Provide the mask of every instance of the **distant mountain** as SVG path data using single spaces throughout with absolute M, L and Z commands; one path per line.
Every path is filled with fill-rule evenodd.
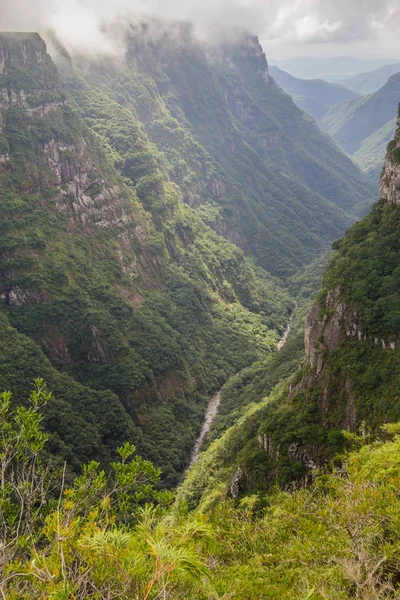
M 348 88 L 359 94 L 366 94 L 373 93 L 386 84 L 390 76 L 399 72 L 400 72 L 400 62 L 389 64 L 369 72 L 364 73 L 360 73 L 349 78 L 344 79 L 341 83 Z
M 359 165 L 362 170 L 371 174 L 377 182 L 383 163 L 383 158 L 385 154 L 388 143 L 392 140 L 396 127 L 396 118 L 394 118 L 384 125 L 377 131 L 363 141 L 358 151 L 353 156 L 353 160 Z
M 321 125 L 342 147 L 349 154 L 358 153 L 357 159 L 369 164 L 369 170 L 379 168 L 383 163 L 385 151 L 385 141 L 389 140 L 394 128 L 388 124 L 392 122 L 397 112 L 400 96 L 400 73 L 391 76 L 384 86 L 374 93 L 354 100 L 346 100 L 331 108 L 321 121 Z M 367 159 L 368 149 L 372 152 Z M 375 160 L 371 159 L 375 156 Z
M 318 58 L 312 57 L 303 57 L 293 58 L 288 60 L 278 61 L 278 66 L 292 75 L 301 78 L 321 78 L 326 80 L 338 82 L 355 74 L 373 70 L 385 65 L 389 61 L 380 59 L 361 59 L 350 57 L 343 56 L 339 57 Z
M 319 121 L 328 111 L 330 107 L 344 100 L 354 99 L 358 97 L 356 93 L 339 84 L 329 83 L 320 79 L 303 79 L 297 78 L 282 70 L 278 66 L 274 66 L 269 69 L 271 75 L 275 80 L 287 93 L 291 95 L 296 105 L 310 114 Z

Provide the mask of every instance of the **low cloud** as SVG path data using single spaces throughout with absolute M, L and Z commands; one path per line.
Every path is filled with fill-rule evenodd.
M 261 36 L 265 40 L 302 44 L 335 42 L 340 43 L 378 39 L 392 39 L 396 41 L 400 24 L 400 6 L 397 0 L 101 0 L 0 0 L 0 30 L 40 31 L 52 30 L 63 42 L 70 51 L 114 53 L 116 49 L 115 39 L 110 34 L 106 24 L 113 21 L 142 20 L 156 18 L 168 20 L 184 20 L 193 23 L 202 37 L 217 25 L 223 28 L 245 28 Z

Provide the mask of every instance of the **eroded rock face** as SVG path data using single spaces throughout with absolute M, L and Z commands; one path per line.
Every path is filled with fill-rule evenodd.
M 316 375 L 320 375 L 323 370 L 323 352 L 328 351 L 333 351 L 340 347 L 341 343 L 345 340 L 367 341 L 385 349 L 394 350 L 400 345 L 398 340 L 389 340 L 378 337 L 370 337 L 363 330 L 359 313 L 356 307 L 346 305 L 341 296 L 341 291 L 338 287 L 328 292 L 324 305 L 317 303 L 310 309 L 306 323 L 305 336 L 306 363 L 314 370 Z
M 27 188 L 20 191 L 41 195 L 44 190 L 52 189 L 52 202 L 60 212 L 68 217 L 71 229 L 79 226 L 89 232 L 96 228 L 117 228 L 119 232 L 120 257 L 128 274 L 134 279 L 138 274 L 134 249 L 135 241 L 143 242 L 148 236 L 144 228 L 138 233 L 133 200 L 130 193 L 117 182 L 107 180 L 99 170 L 94 150 L 84 132 L 82 136 L 77 134 L 73 143 L 67 143 L 55 137 L 43 143 L 42 154 L 38 152 L 36 159 L 38 166 L 36 170 L 40 175 L 36 177 L 28 177 L 23 181 Z M 65 107 L 64 94 L 60 83 L 57 69 L 46 51 L 46 45 L 37 34 L 2 34 L 0 36 L 0 133 L 6 122 L 9 109 L 17 107 L 23 111 L 28 128 L 32 118 L 32 127 L 41 128 L 41 118 L 45 119 L 49 112 Z M 0 148 L 0 168 L 4 168 L 10 161 L 12 169 L 13 156 L 6 152 L 2 153 Z M 133 258 L 128 266 L 123 258 L 128 254 Z M 64 113 L 60 111 L 59 120 L 63 121 Z
M 235 499 L 239 497 L 240 493 L 240 484 L 242 479 L 244 475 L 243 469 L 241 467 L 237 467 L 232 476 L 230 486 L 230 490 L 231 496 Z
M 399 126 L 394 140 L 389 144 L 388 151 L 386 158 L 385 167 L 380 182 L 380 194 L 381 198 L 392 204 L 400 204 L 400 117 L 397 125 Z
M 334 371 L 326 368 L 329 354 L 338 349 L 348 341 L 366 342 L 390 351 L 396 350 L 400 341 L 393 336 L 388 335 L 385 337 L 368 335 L 363 326 L 361 306 L 353 305 L 346 302 L 344 292 L 337 286 L 329 291 L 326 296 L 314 305 L 309 312 L 305 332 L 306 359 L 301 378 L 291 389 L 290 396 L 294 397 L 298 392 L 312 390 L 318 393 L 318 409 L 321 423 L 328 427 L 334 425 L 352 431 L 356 430 L 359 423 L 357 416 L 357 396 L 352 385 L 351 376 L 342 372 L 339 368 Z M 381 200 L 393 204 L 400 204 L 400 121 L 394 141 L 389 144 L 385 167 L 380 184 Z M 339 402 L 341 408 L 337 411 Z
M 327 294 L 324 308 L 319 304 L 315 304 L 310 310 L 307 321 L 305 331 L 305 339 L 306 359 L 312 368 L 316 368 L 317 374 L 321 372 L 323 367 L 321 355 L 325 350 L 332 351 L 339 347 L 343 336 L 361 339 L 363 335 L 359 325 L 359 317 L 357 311 L 346 306 L 341 297 L 340 288 L 338 287 Z
M 66 104 L 56 68 L 47 54 L 44 42 L 37 35 L 14 35 L 0 34 L 0 174 L 17 169 L 28 176 L 19 176 L 15 195 L 30 194 L 38 206 L 50 205 L 66 217 L 66 229 L 79 231 L 79 235 L 90 236 L 111 228 L 115 247 L 115 255 L 132 284 L 120 290 L 124 298 L 136 306 L 144 299 L 135 289 L 137 280 L 143 272 L 151 283 L 155 271 L 160 272 L 165 266 L 160 257 L 156 265 L 149 264 L 151 257 L 144 252 L 137 256 L 137 249 L 146 243 L 148 218 L 141 209 L 133 191 L 129 190 L 98 156 L 98 150 L 89 132 L 78 122 L 74 135 L 66 135 L 67 143 L 63 138 L 63 129 L 68 130 L 71 111 Z M 1 252 L 0 258 L 7 267 L 6 280 L 0 299 L 5 305 L 14 309 L 26 306 L 52 302 L 51 292 L 19 284 L 19 273 L 14 251 Z M 41 132 L 34 156 L 28 152 L 17 159 L 3 131 L 5 126 L 16 112 L 26 128 Z M 59 329 L 55 325 L 44 330 L 39 341 L 47 355 L 56 363 L 71 364 L 77 359 L 60 324 Z M 93 324 L 90 329 L 87 347 L 87 362 L 101 364 L 110 362 L 102 330 Z M 61 128 L 53 127 L 53 112 L 58 111 L 55 117 Z M 140 282 L 144 288 L 148 282 L 143 275 Z M 30 248 L 29 255 L 33 258 L 37 250 Z M 162 282 L 162 277 L 153 278 Z M 72 126 L 76 122 L 71 118 Z
M 37 304 L 48 301 L 48 296 L 43 292 L 24 289 L 16 285 L 14 288 L 7 291 L 0 295 L 0 297 L 7 305 L 12 306 L 20 306 L 32 304 Z
M 270 458 L 275 459 L 279 458 L 280 453 L 279 446 L 272 438 L 272 437 L 265 434 L 260 434 L 258 437 L 258 444 L 259 448 L 263 448 L 267 453 Z
M 64 94 L 61 88 L 57 70 L 51 59 L 47 54 L 45 42 L 36 34 L 32 33 L 0 33 L 0 114 L 11 106 L 16 106 L 24 109 L 30 114 L 38 114 L 43 115 L 60 106 L 64 103 Z

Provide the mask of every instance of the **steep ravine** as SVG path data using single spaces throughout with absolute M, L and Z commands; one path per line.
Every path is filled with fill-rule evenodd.
M 279 340 L 277 344 L 277 350 L 280 351 L 285 344 L 289 335 L 291 328 L 291 322 L 292 320 L 290 319 L 284 332 L 283 333 L 282 337 Z
M 44 377 L 54 395 L 54 403 L 45 410 L 46 425 L 51 435 L 51 450 L 78 471 L 81 463 L 100 458 L 104 463 L 112 459 L 115 447 L 129 439 L 143 456 L 162 468 L 165 485 L 173 487 L 189 461 L 197 427 L 200 405 L 232 375 L 269 353 L 275 344 L 276 330 L 282 330 L 292 303 L 286 290 L 266 272 L 256 268 L 240 249 L 216 234 L 184 199 L 185 188 L 172 183 L 167 173 L 173 168 L 164 157 L 161 167 L 136 115 L 70 73 L 70 85 L 67 92 L 42 39 L 36 34 L 0 35 L 0 217 L 1 227 L 0 262 L 0 351 L 0 390 L 11 390 L 16 405 L 28 395 L 33 378 Z

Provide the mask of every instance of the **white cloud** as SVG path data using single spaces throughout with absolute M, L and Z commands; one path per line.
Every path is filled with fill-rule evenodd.
M 15 30 L 38 30 L 53 29 L 69 48 L 77 48 L 82 51 L 111 52 L 115 51 L 115 41 L 104 30 L 104 23 L 109 20 L 125 20 L 128 13 L 138 18 L 156 17 L 168 20 L 187 20 L 195 24 L 203 34 L 214 24 L 225 27 L 241 27 L 246 28 L 268 40 L 299 44 L 364 41 L 377 39 L 396 46 L 400 24 L 400 0 L 0 0 L 0 29 Z

